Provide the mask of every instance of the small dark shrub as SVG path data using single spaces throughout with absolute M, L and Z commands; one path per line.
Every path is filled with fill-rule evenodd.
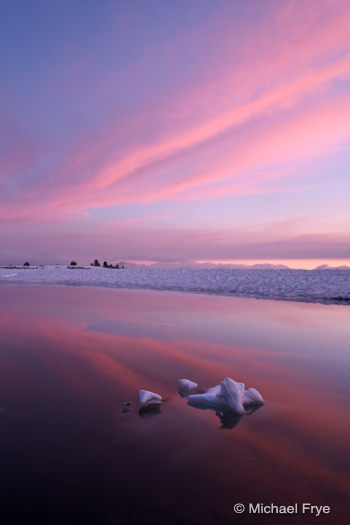
M 98 267 L 102 265 L 100 263 L 96 258 L 93 263 L 90 264 L 93 266 L 98 266 Z
M 103 263 L 103 267 L 106 268 L 110 267 L 109 266 L 107 262 L 108 261 L 104 261 Z
M 71 261 L 70 264 L 70 266 L 76 266 L 77 264 L 77 262 L 75 261 Z
M 25 262 L 23 266 L 27 267 L 31 265 L 30 264 L 29 262 Z

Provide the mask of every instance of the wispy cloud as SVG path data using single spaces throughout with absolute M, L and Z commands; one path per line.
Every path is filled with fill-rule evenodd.
M 241 202 L 263 202 L 271 221 L 286 226 L 272 229 L 282 235 L 278 242 L 288 242 L 291 249 L 303 253 L 307 251 L 298 234 L 318 235 L 316 244 L 329 253 L 329 245 L 343 254 L 337 224 L 350 222 L 350 214 L 337 206 L 349 187 L 345 176 L 350 154 L 350 47 L 349 43 L 350 7 L 346 0 L 295 1 L 283 0 L 277 5 L 268 1 L 237 11 L 233 2 L 216 9 L 204 1 L 193 22 L 173 19 L 167 9 L 159 13 L 160 21 L 145 19 L 131 7 L 116 5 L 94 30 L 93 37 L 86 27 L 94 27 L 94 6 L 86 9 L 86 26 L 80 31 L 67 24 L 65 46 L 55 46 L 61 34 L 53 19 L 49 18 L 51 51 L 19 34 L 18 45 L 27 50 L 28 63 L 4 66 L 5 80 L 0 110 L 4 115 L 0 131 L 6 138 L 0 161 L 0 221 L 6 232 L 5 239 L 20 239 L 24 223 L 29 238 L 40 237 L 40 225 L 50 231 L 56 240 L 69 224 L 80 236 L 81 244 L 94 227 L 94 210 L 105 210 L 103 223 L 109 234 L 114 222 L 135 238 L 135 245 L 129 244 L 129 252 L 151 257 L 164 245 L 172 252 L 170 236 L 179 256 L 190 257 L 195 248 L 209 256 L 203 247 L 207 239 L 213 252 L 223 246 L 205 238 L 209 205 L 217 235 L 229 246 L 233 238 L 225 236 L 227 228 L 237 238 L 230 222 L 222 221 L 222 202 L 231 199 L 233 208 L 239 208 Z M 322 216 L 325 204 L 324 192 L 318 207 L 309 195 L 320 195 L 327 185 L 332 188 L 332 201 L 327 202 L 327 214 L 332 217 L 328 230 L 329 238 L 322 237 L 323 222 L 299 224 L 293 239 L 288 236 L 294 216 Z M 247 219 L 240 232 L 251 243 L 250 252 L 258 253 Z M 294 205 L 286 219 L 280 202 L 290 209 L 289 192 L 299 193 Z M 122 206 L 131 208 L 125 215 L 109 211 Z M 260 218 L 252 205 L 250 212 L 254 223 Z M 265 243 L 267 253 L 276 248 Z M 24 32 L 32 27 L 29 19 Z M 279 245 L 278 252 L 289 251 Z M 147 230 L 147 243 L 142 242 Z M 235 253 L 244 248 L 237 245 Z

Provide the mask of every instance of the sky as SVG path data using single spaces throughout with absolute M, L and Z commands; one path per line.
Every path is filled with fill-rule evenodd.
M 74 259 L 84 264 L 93 259 L 168 262 L 210 261 L 293 262 L 299 268 L 312 264 L 350 262 L 350 2 L 346 0 L 134 0 L 0 0 L 0 264 L 66 262 Z

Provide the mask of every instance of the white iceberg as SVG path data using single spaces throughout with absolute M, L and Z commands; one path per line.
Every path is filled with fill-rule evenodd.
M 211 408 L 217 410 L 228 410 L 235 414 L 240 416 L 246 413 L 245 407 L 253 405 L 263 405 L 264 401 L 261 395 L 256 389 L 252 388 L 245 390 L 245 385 L 227 377 L 216 386 L 208 389 L 207 391 L 201 394 L 190 394 L 187 398 L 190 405 L 200 408 Z
M 142 408 L 143 408 L 160 405 L 162 402 L 162 397 L 159 395 L 153 392 L 145 390 L 140 390 L 139 393 L 139 399 L 141 407 Z

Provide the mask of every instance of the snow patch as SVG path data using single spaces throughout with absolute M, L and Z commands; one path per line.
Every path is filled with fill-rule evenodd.
M 215 268 L 207 269 L 131 267 L 119 270 L 99 267 L 77 268 L 73 270 L 64 266 L 51 265 L 42 267 L 10 273 L 8 268 L 0 268 L 0 283 L 31 284 L 52 284 L 91 286 L 121 288 L 163 290 L 259 298 L 310 302 L 350 304 L 350 271 L 345 269 L 294 270 L 284 269 L 221 269 Z

